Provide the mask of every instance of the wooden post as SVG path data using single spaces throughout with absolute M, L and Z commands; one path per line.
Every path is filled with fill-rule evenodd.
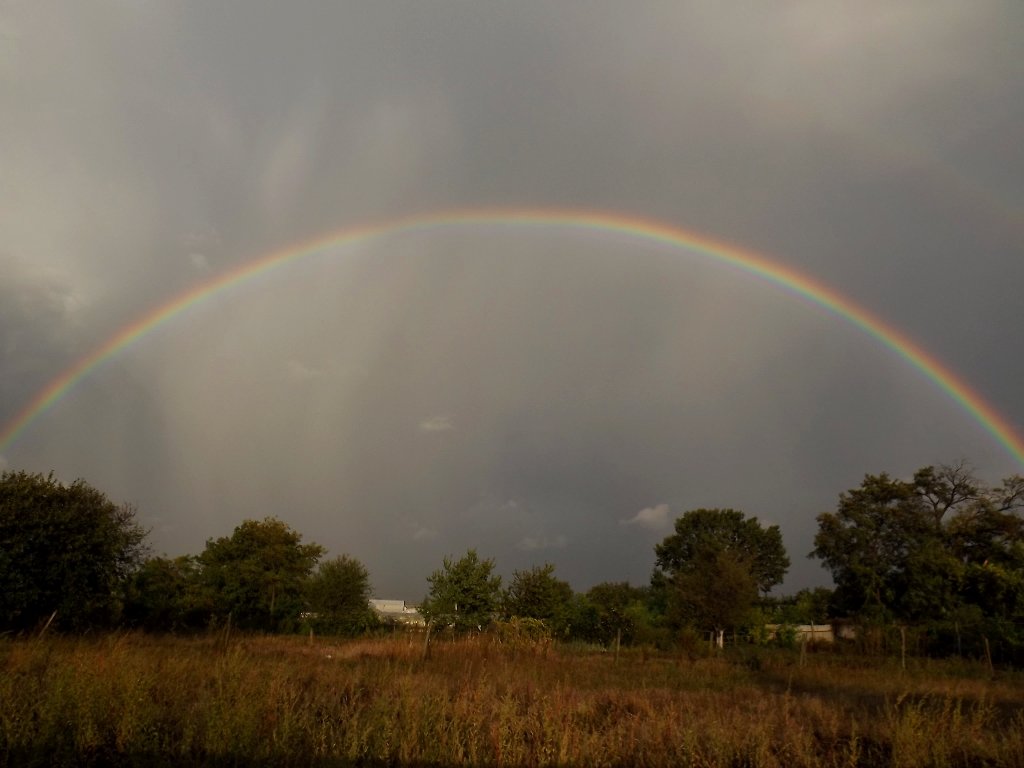
M 989 668 L 990 675 L 994 677 L 994 667 L 991 654 L 989 640 L 987 636 L 983 636 L 984 645 L 987 664 Z
M 226 652 L 230 638 L 231 628 L 232 612 L 229 611 L 227 618 L 225 631 L 223 640 L 224 644 L 224 649 Z
M 423 660 L 429 659 L 429 647 L 430 635 L 433 621 L 428 621 L 426 625 L 426 630 L 425 634 L 423 650 L 422 655 Z
M 904 625 L 900 625 L 901 645 L 901 668 L 904 672 L 906 669 L 906 629 Z
M 619 658 L 619 654 L 621 637 L 621 626 L 617 630 L 615 646 L 615 662 L 617 663 Z

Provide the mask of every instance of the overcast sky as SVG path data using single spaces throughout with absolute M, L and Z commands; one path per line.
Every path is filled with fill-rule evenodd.
M 740 245 L 821 281 L 912 338 L 962 377 L 1018 431 L 1024 431 L 1024 4 L 1019 2 L 737 3 L 176 1 L 12 2 L 0 4 L 0 424 L 7 422 L 56 375 L 147 311 L 195 285 L 282 247 L 346 227 L 440 209 L 506 206 L 598 209 L 654 219 Z M 279 517 L 334 554 L 349 553 L 367 564 L 377 596 L 419 600 L 442 557 L 476 547 L 505 575 L 546 561 L 580 590 L 609 579 L 647 582 L 656 544 L 687 509 L 731 506 L 781 528 L 793 563 L 784 592 L 829 582 L 809 553 L 818 515 L 869 472 L 907 476 L 920 466 L 968 460 L 989 483 L 1023 469 L 1005 449 L 929 378 L 855 327 L 784 290 L 700 254 L 554 226 L 451 227 L 324 252 L 219 293 L 154 331 L 92 373 L 2 452 L 0 466 L 84 478 L 116 500 L 135 503 L 157 553 L 194 553 L 247 518 Z

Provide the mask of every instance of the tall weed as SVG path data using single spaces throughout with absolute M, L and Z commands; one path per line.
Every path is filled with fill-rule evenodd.
M 948 667 L 935 663 L 901 672 L 874 660 L 816 654 L 802 667 L 794 653 L 778 649 L 758 655 L 756 663 L 746 656 L 685 657 L 651 652 L 613 654 L 555 646 L 534 653 L 484 637 L 434 643 L 426 659 L 419 639 L 400 635 L 343 642 L 276 637 L 184 638 L 125 635 L 90 639 L 47 638 L 43 642 L 4 640 L 0 649 L 0 763 L 8 765 L 249 764 L 296 765 L 406 765 L 867 766 L 881 763 L 905 766 L 1024 765 L 1024 693 L 1019 678 L 966 674 L 962 662 Z

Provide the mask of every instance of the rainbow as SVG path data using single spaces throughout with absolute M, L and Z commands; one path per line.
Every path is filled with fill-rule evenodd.
M 6 451 L 32 423 L 66 395 L 76 384 L 112 357 L 193 306 L 227 288 L 328 249 L 354 245 L 397 234 L 417 234 L 461 226 L 556 226 L 577 231 L 624 235 L 639 241 L 695 252 L 737 268 L 779 286 L 853 324 L 904 359 L 944 391 L 1024 467 L 1024 442 L 1011 425 L 961 378 L 907 336 L 816 279 L 759 254 L 713 238 L 653 220 L 613 212 L 522 208 L 518 209 L 465 209 L 407 216 L 338 231 L 283 248 L 225 272 L 182 293 L 131 322 L 50 381 L 0 431 L 0 452 Z

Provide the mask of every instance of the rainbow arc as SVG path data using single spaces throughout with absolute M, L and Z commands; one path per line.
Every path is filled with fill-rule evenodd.
M 325 250 L 352 246 L 395 234 L 427 234 L 434 231 L 471 226 L 549 226 L 608 235 L 625 235 L 639 242 L 653 243 L 701 255 L 758 276 L 851 323 L 905 360 L 947 394 L 1024 467 L 1024 442 L 1006 419 L 962 378 L 908 336 L 817 279 L 753 251 L 702 234 L 644 218 L 611 212 L 520 208 L 516 209 L 463 209 L 391 219 L 374 224 L 341 230 L 280 249 L 213 277 L 141 315 L 51 380 L 0 429 L 0 453 L 8 449 L 30 426 L 85 378 L 109 359 L 199 303 L 231 287 Z

